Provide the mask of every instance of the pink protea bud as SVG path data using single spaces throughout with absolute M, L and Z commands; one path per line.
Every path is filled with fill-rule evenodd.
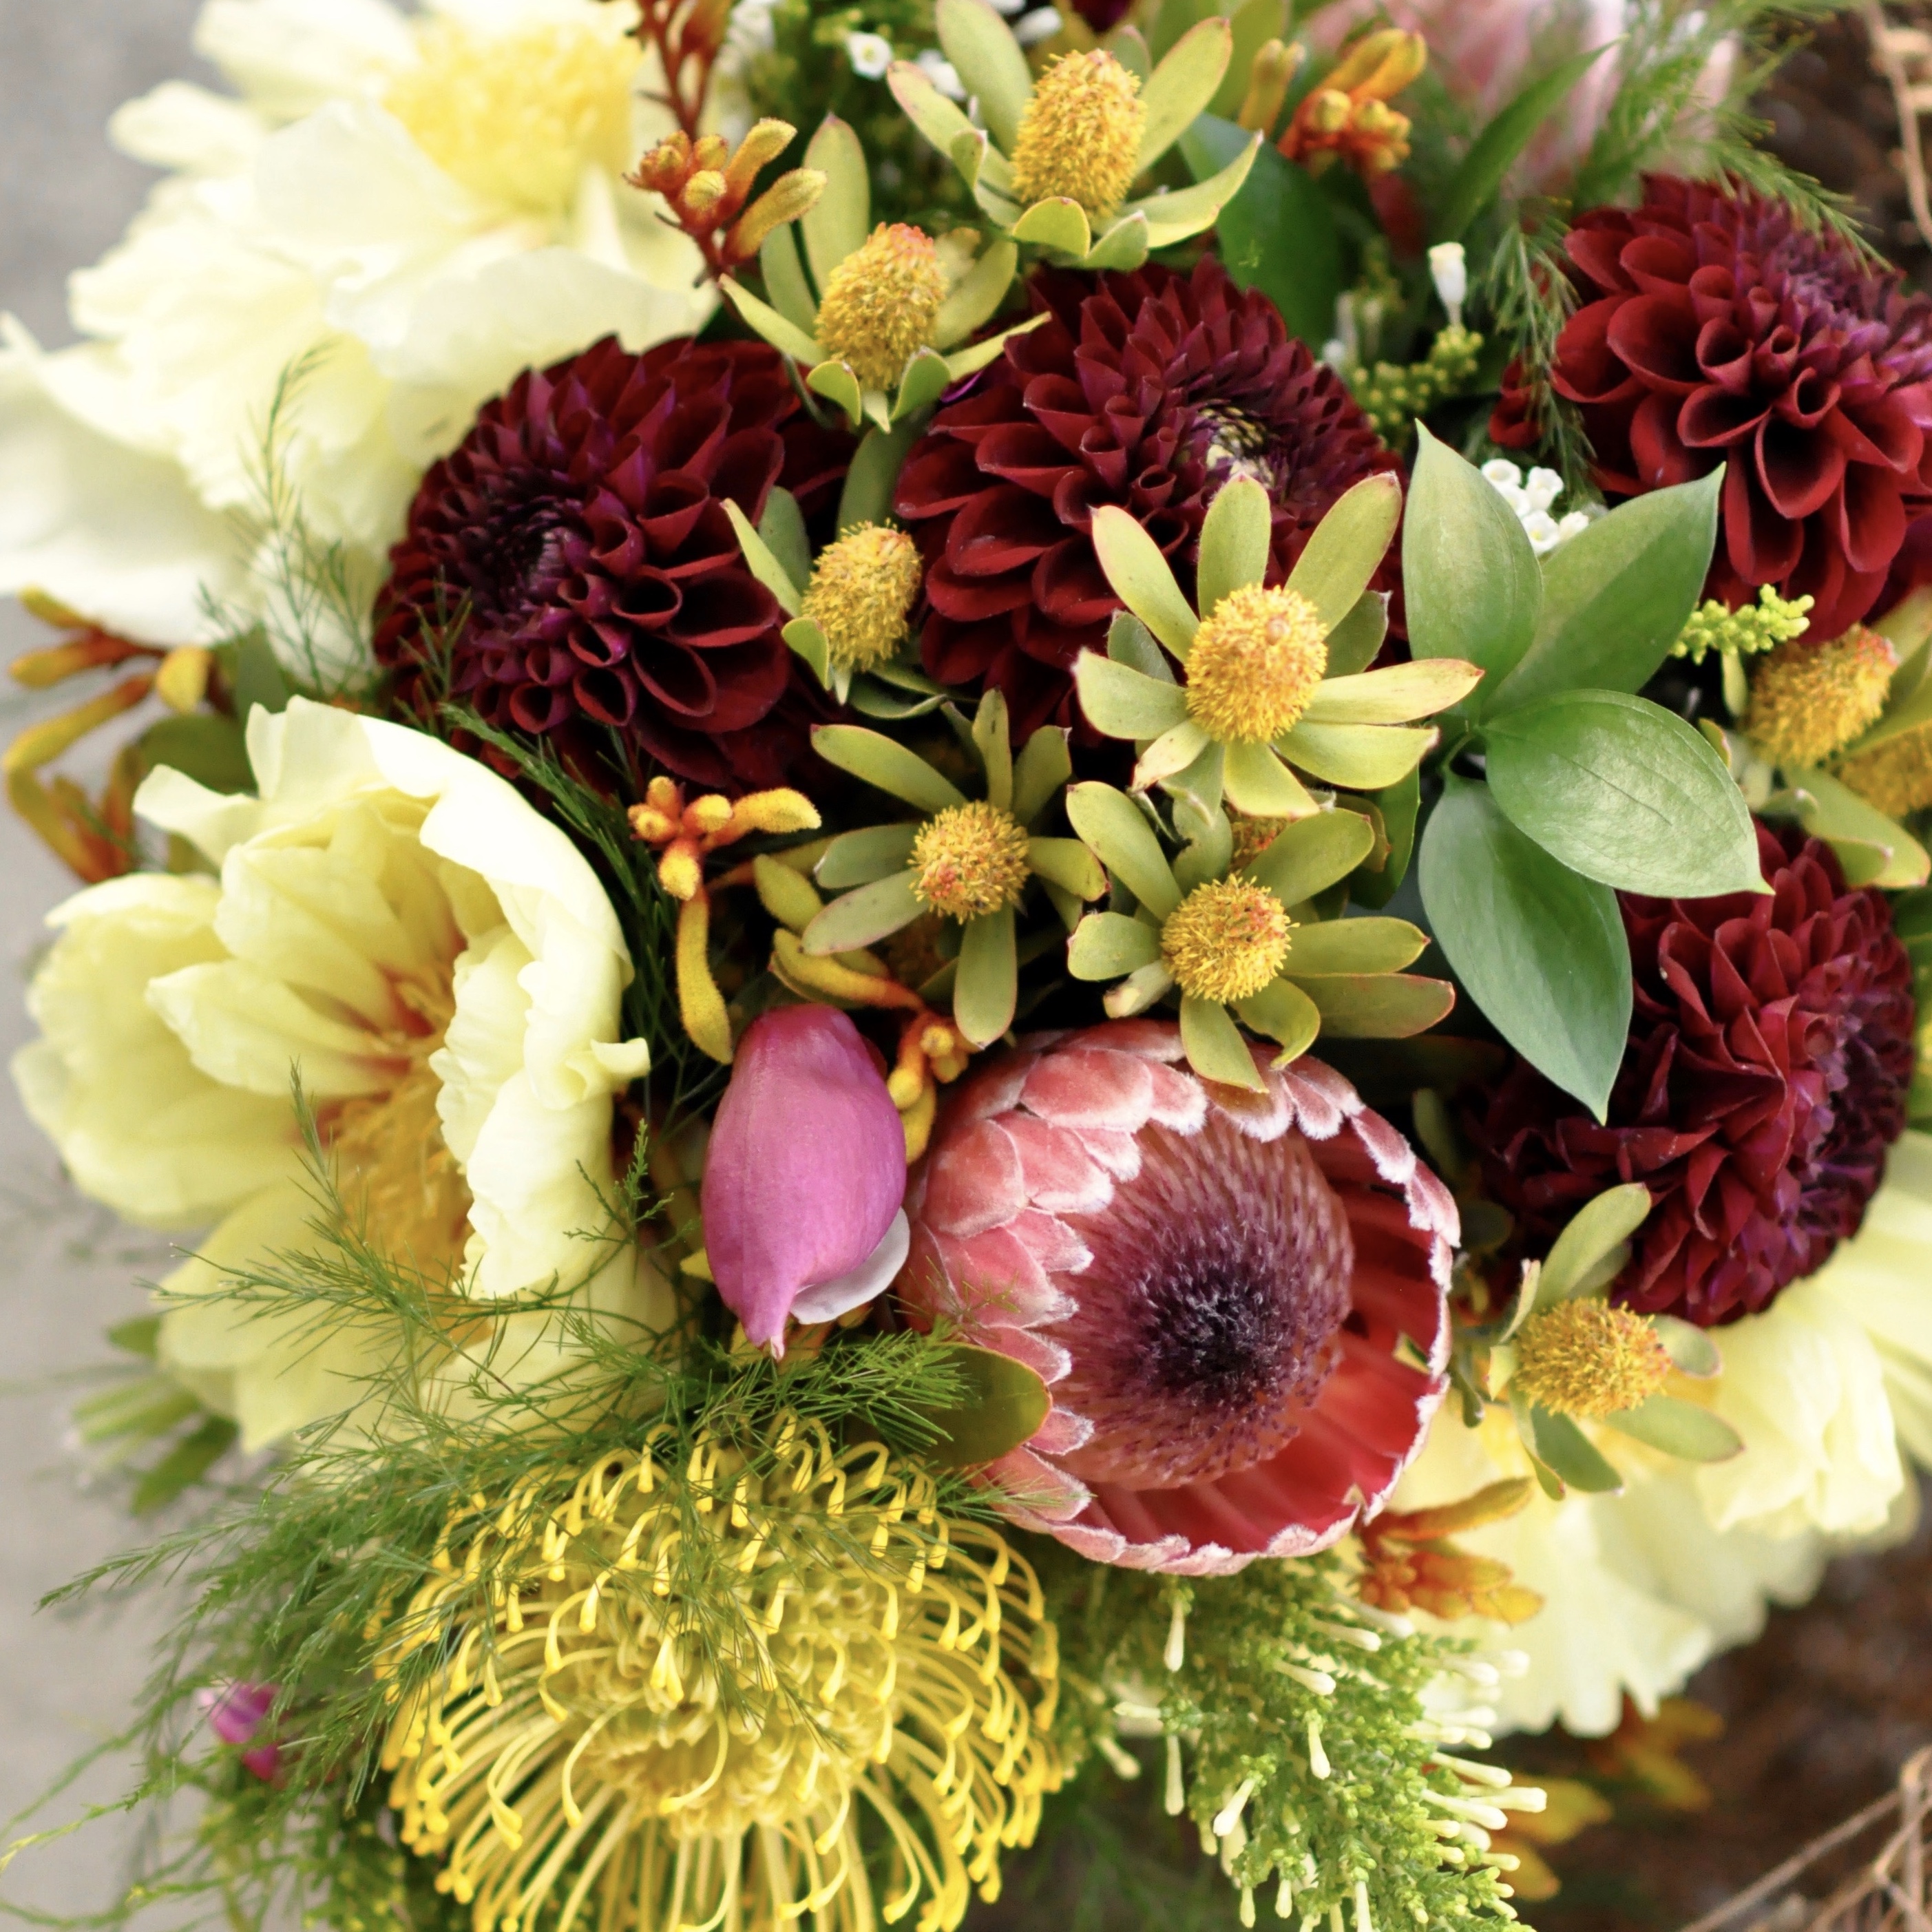
M 916 1315 L 951 1318 L 975 1341 L 1027 1363 L 1048 1383 L 1054 1406 L 1030 1441 L 988 1468 L 1013 1516 L 1097 1560 L 1194 1575 L 1232 1572 L 1258 1556 L 1297 1556 L 1329 1546 L 1382 1504 L 1420 1444 L 1442 1394 L 1450 1334 L 1445 1294 L 1458 1216 L 1448 1191 L 1338 1074 L 1308 1058 L 1279 1072 L 1258 1048 L 1260 1094 L 1202 1081 L 1187 1070 L 1174 1025 L 1132 1020 L 1036 1040 L 995 1061 L 956 1093 L 908 1191 L 913 1245 L 898 1291 Z
M 906 1246 L 904 1132 L 880 1067 L 848 1016 L 826 1007 L 804 1006 L 772 1010 L 754 1021 L 741 1040 L 710 1142 L 700 1200 L 707 1261 L 723 1300 L 740 1318 L 749 1340 L 782 1355 L 786 1320 L 827 1321 L 881 1294 L 904 1261 Z
M 200 1692 L 198 1700 L 205 1712 L 209 1728 L 221 1742 L 232 1746 L 248 1745 L 260 1732 L 279 1691 L 278 1685 L 237 1681 L 220 1690 Z M 278 1745 L 272 1739 L 242 1752 L 240 1762 L 254 1776 L 265 1782 L 272 1781 L 278 1774 L 280 1760 Z

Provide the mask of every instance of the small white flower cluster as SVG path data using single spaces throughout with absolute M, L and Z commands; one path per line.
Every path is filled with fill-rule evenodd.
M 1508 502 L 1520 520 L 1537 556 L 1543 557 L 1586 527 L 1594 519 L 1588 509 L 1571 510 L 1558 520 L 1551 512 L 1564 488 L 1560 473 L 1545 467 L 1532 467 L 1526 477 L 1514 461 L 1500 456 L 1482 464 L 1480 473 Z

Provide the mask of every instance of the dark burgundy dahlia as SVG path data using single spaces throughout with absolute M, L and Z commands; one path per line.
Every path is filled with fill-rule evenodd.
M 774 484 L 791 490 L 809 515 L 836 489 L 851 446 L 804 413 L 779 352 L 762 344 L 669 342 L 637 356 L 610 338 L 544 371 L 529 371 L 482 411 L 469 436 L 424 478 L 377 606 L 376 656 L 395 671 L 400 703 L 425 716 L 440 699 L 446 662 L 448 695 L 498 728 L 547 739 L 565 756 L 588 763 L 614 729 L 634 755 L 705 785 L 740 790 L 776 784 L 803 748 L 809 699 L 781 634 L 784 613 L 746 566 L 723 504 L 729 499 L 756 520 Z
M 1901 292 L 1897 273 L 1875 272 L 1835 235 L 1805 233 L 1784 202 L 1666 176 L 1652 176 L 1639 208 L 1596 208 L 1580 216 L 1564 244 L 1583 303 L 1561 332 L 1550 376 L 1555 392 L 1578 405 L 1596 454 L 1598 482 L 1613 500 L 1684 482 L 1724 467 L 1722 529 L 1708 588 L 1736 608 L 1768 582 L 1787 596 L 1813 596 L 1812 636 L 1834 638 L 1874 607 L 1904 539 L 1908 520 L 1932 498 L 1932 466 L 1924 432 L 1932 419 L 1932 302 Z M 1508 381 L 1491 433 L 1504 446 L 1522 446 L 1536 435 L 1527 394 Z
M 1857 1227 L 1882 1174 L 1887 1148 L 1902 1134 L 1914 1061 L 1912 969 L 1880 892 L 1847 890 L 1834 854 L 1817 839 L 1760 824 L 1760 862 L 1774 892 L 1672 902 L 1619 895 L 1636 976 L 1631 1035 L 1604 1125 L 1520 1060 L 1470 1124 L 1491 1192 L 1516 1215 L 1524 1251 L 1540 1255 L 1582 1203 L 1608 1186 L 1636 1180 L 1650 1188 L 1654 1203 L 1615 1298 L 1642 1312 L 1670 1312 L 1708 1327 L 1764 1309 L 1786 1284 L 1814 1273 Z
M 1399 468 L 1334 372 L 1312 358 L 1263 294 L 1239 290 L 1214 258 L 1204 257 L 1189 276 L 1159 266 L 1094 278 L 1049 272 L 1035 277 L 1030 292 L 1051 320 L 1015 338 L 970 392 L 941 410 L 914 449 L 900 478 L 895 508 L 917 538 L 927 570 L 922 649 L 927 671 L 949 684 L 1000 688 L 1023 734 L 1043 722 L 1075 723 L 1070 671 L 1082 647 L 1102 647 L 1110 617 L 1121 608 L 1101 572 L 1088 536 L 1094 510 L 1109 503 L 1126 508 L 1150 532 L 1190 590 L 1198 535 L 1211 496 L 1233 473 L 1264 482 L 1274 504 L 1272 583 L 1287 573 L 1320 518 L 1346 488 L 1370 472 Z

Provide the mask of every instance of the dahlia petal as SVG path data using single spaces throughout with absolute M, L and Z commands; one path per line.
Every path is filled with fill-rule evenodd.
M 1766 406 L 1752 394 L 1732 394 L 1720 387 L 1708 386 L 1696 389 L 1684 399 L 1676 416 L 1675 431 L 1678 441 L 1692 448 L 1727 447 L 1754 434 L 1766 416 Z
M 1756 433 L 1754 455 L 1757 478 L 1772 508 L 1779 516 L 1798 522 L 1823 506 L 1831 498 L 1846 473 L 1844 450 L 1830 435 L 1772 418 L 1762 424 Z
M 1687 396 L 1698 386 L 1701 376 L 1696 353 L 1697 321 L 1686 293 L 1680 290 L 1666 295 L 1640 296 L 1621 304 L 1606 322 L 1605 346 L 1628 368 L 1642 376 L 1651 388 L 1670 395 Z
M 1907 519 L 1895 479 L 1870 466 L 1861 465 L 1847 468 L 1836 506 L 1837 533 L 1849 568 L 1856 572 L 1882 572 L 1888 568 L 1903 544 Z
M 1696 464 L 1678 436 L 1678 420 L 1682 406 L 1675 392 L 1656 392 L 1646 397 L 1631 417 L 1628 430 L 1628 444 L 1636 475 L 1646 490 L 1670 487 L 1693 479 L 1698 472 Z
M 1796 567 L 1803 552 L 1803 527 L 1780 514 L 1764 495 L 1756 477 L 1754 456 L 1742 450 L 1732 452 L 1727 460 L 1723 494 L 1724 533 L 1728 560 L 1745 584 L 1782 582 Z

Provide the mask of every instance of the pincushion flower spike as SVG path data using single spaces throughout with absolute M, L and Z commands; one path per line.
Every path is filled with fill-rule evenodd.
M 1036 78 L 1013 30 L 986 0 L 939 0 L 934 17 L 940 44 L 984 123 L 976 126 L 917 63 L 896 62 L 888 75 L 893 94 L 925 140 L 952 160 L 983 210 L 1013 242 L 1037 244 L 1055 262 L 1091 269 L 1134 269 L 1150 253 L 1207 230 L 1244 182 L 1261 139 L 1259 134 L 1221 171 L 1192 187 L 1128 199 L 1132 184 L 1168 150 L 1215 96 L 1232 56 L 1232 31 L 1226 19 L 1204 20 L 1183 35 L 1150 74 L 1128 63 L 1146 58 L 1136 38 L 1058 57 Z
M 1082 980 L 1120 980 L 1106 997 L 1106 1011 L 1116 1018 L 1132 1016 L 1178 992 L 1180 1037 L 1190 1066 L 1202 1078 L 1258 1090 L 1264 1084 L 1233 1016 L 1279 1045 L 1278 1066 L 1305 1053 L 1325 1026 L 1334 1034 L 1389 1036 L 1419 1033 L 1447 1016 L 1454 996 L 1447 983 L 1402 973 L 1426 947 L 1426 936 L 1410 922 L 1388 916 L 1322 920 L 1309 902 L 1345 880 L 1374 848 L 1375 830 L 1366 817 L 1343 809 L 1320 811 L 1282 826 L 1258 854 L 1238 866 L 1232 830 L 1223 814 L 1200 814 L 1191 800 L 1177 806 L 1177 823 L 1198 818 L 1202 835 L 1170 862 L 1139 804 L 1114 788 L 1091 782 L 1070 788 L 1066 802 L 1070 822 L 1136 903 L 1133 914 L 1105 910 L 1084 917 L 1068 943 L 1068 970 Z
M 1420 1445 L 1442 1394 L 1450 1336 L 1445 1294 L 1459 1219 L 1449 1192 L 1342 1078 L 1311 1058 L 1276 1070 L 1256 1048 L 1255 1087 L 1199 1078 L 1185 1066 L 1176 1027 L 1142 1018 L 1039 1038 L 986 1064 L 951 1096 L 907 1195 L 913 1245 L 897 1292 L 915 1320 L 952 1322 L 961 1338 L 1014 1357 L 1042 1376 L 1052 1406 L 1029 1440 L 987 1468 L 1012 1516 L 1096 1561 L 1183 1574 L 1223 1574 L 1262 1556 L 1300 1556 L 1330 1545 L 1384 1502 Z
M 1036 836 L 1031 828 L 1044 819 L 1071 774 L 1065 730 L 1047 726 L 1034 733 L 1016 759 L 1010 748 L 1006 705 L 998 692 L 984 694 L 970 727 L 956 720 L 984 778 L 984 797 L 970 799 L 945 776 L 903 744 L 861 727 L 832 725 L 814 729 L 813 743 L 820 758 L 915 807 L 920 819 L 847 833 L 832 843 L 816 870 L 826 887 L 852 887 L 812 920 L 802 937 L 806 955 L 822 956 L 866 948 L 931 912 L 957 928 L 958 954 L 953 995 L 955 1023 L 976 1048 L 1000 1038 L 1012 1024 L 1018 992 L 1018 911 L 1036 878 L 1070 929 L 1077 920 L 1079 902 L 1101 897 L 1107 886 L 1101 865 L 1078 838 Z
M 1324 516 L 1284 584 L 1266 586 L 1271 518 L 1267 490 L 1252 478 L 1235 478 L 1216 496 L 1202 528 L 1197 570 L 1200 616 L 1189 605 L 1162 550 L 1127 512 L 1105 506 L 1093 516 L 1094 546 L 1109 584 L 1146 630 L 1186 669 L 1186 685 L 1178 684 L 1161 653 L 1130 627 L 1115 626 L 1107 656 L 1083 651 L 1075 669 L 1082 709 L 1096 730 L 1143 745 L 1133 778 L 1136 790 L 1171 780 L 1212 806 L 1225 799 L 1250 817 L 1295 820 L 1318 808 L 1293 767 L 1330 784 L 1372 792 L 1396 783 L 1414 770 L 1438 735 L 1412 724 L 1454 705 L 1480 681 L 1482 670 L 1463 660 L 1437 658 L 1365 671 L 1382 643 L 1384 602 L 1366 588 L 1394 534 L 1402 503 L 1396 478 L 1378 473 L 1353 485 Z
M 898 1272 L 908 1252 L 908 1222 L 902 1209 L 907 1150 L 898 1111 L 873 1054 L 847 1014 L 807 1005 L 766 1012 L 746 1030 L 708 1145 L 701 1202 L 706 1264 L 723 1299 L 742 1321 L 748 1340 L 782 1357 L 787 1321 L 829 1322 L 876 1298 Z
M 1043 314 L 962 348 L 998 312 L 1013 280 L 1018 251 L 1012 241 L 998 240 L 975 261 L 974 231 L 957 230 L 935 239 L 908 224 L 872 224 L 868 167 L 856 133 L 836 116 L 828 116 L 808 148 L 807 165 L 825 177 L 824 194 L 797 222 L 805 244 L 803 264 L 790 224 L 775 227 L 759 250 L 768 302 L 727 276 L 721 286 L 746 323 L 803 368 L 807 388 L 838 403 L 856 428 L 868 420 L 882 430 L 935 403 L 946 388 L 997 358 L 1008 336 L 1041 326 Z

